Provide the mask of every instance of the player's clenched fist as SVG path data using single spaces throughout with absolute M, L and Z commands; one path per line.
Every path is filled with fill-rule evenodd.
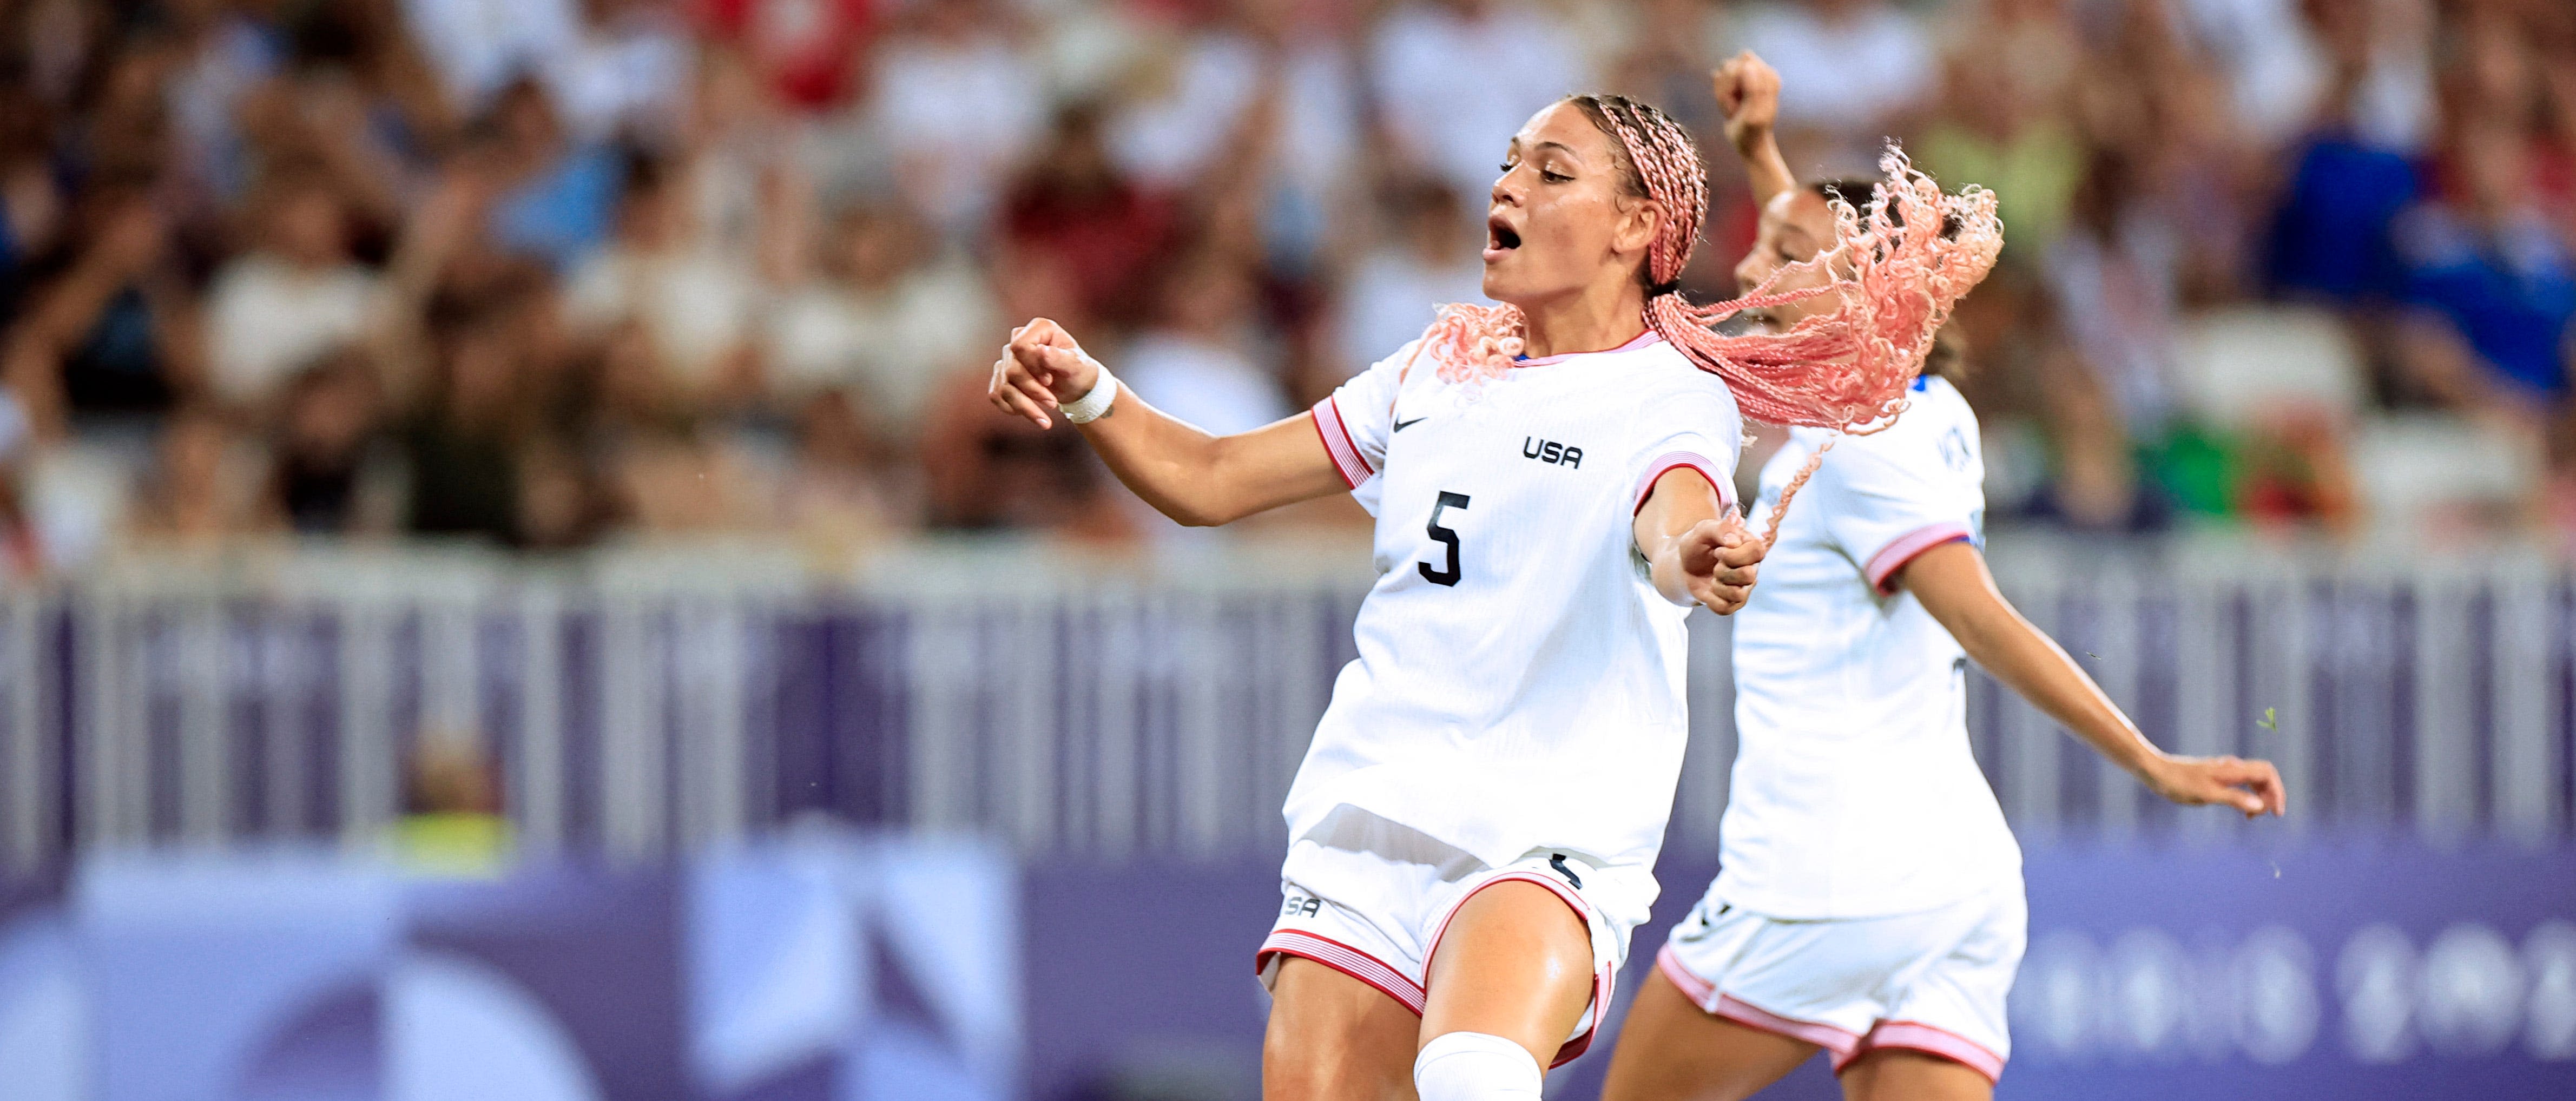
M 1778 73 L 1748 49 L 1728 59 L 1712 72 L 1715 95 L 1725 120 L 1725 133 L 1730 143 L 1741 152 L 1772 129 L 1777 119 L 1781 83 Z
M 1100 367 L 1057 322 L 1039 317 L 1014 329 L 1001 357 L 995 362 L 987 396 L 999 410 L 1026 418 L 1042 429 L 1052 426 L 1047 412 L 1087 394 L 1099 378 Z
M 1701 521 L 1684 534 L 1677 550 L 1691 597 L 1717 614 L 1728 615 L 1744 606 L 1756 581 L 1758 565 L 1769 549 L 1766 544 L 1746 531 L 1739 517 L 1731 511 L 1719 519 Z

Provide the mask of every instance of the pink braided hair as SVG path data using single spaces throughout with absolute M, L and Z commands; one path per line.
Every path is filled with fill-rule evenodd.
M 1614 137 L 1633 190 L 1662 205 L 1666 217 L 1648 251 L 1645 323 L 1695 364 L 1725 380 L 1746 417 L 1769 423 L 1868 434 L 1884 428 L 1906 407 L 1905 395 L 1956 302 L 1988 274 L 2002 246 L 1994 195 L 1977 187 L 1947 196 L 1892 144 L 1880 162 L 1886 178 L 1864 210 L 1837 196 L 1828 199 L 1837 227 L 1835 245 L 1811 260 L 1784 267 L 1759 287 L 1733 300 L 1693 307 L 1677 290 L 1706 213 L 1707 188 L 1705 163 L 1687 130 L 1652 106 L 1620 95 L 1570 97 L 1608 135 Z M 1421 342 L 1445 381 L 1466 382 L 1501 377 L 1525 346 L 1526 320 L 1516 307 L 1442 306 Z M 1721 335 L 1711 327 L 1726 316 L 1826 294 L 1838 297 L 1836 309 L 1806 317 L 1786 331 Z M 1763 538 L 1772 541 L 1789 501 L 1816 471 L 1829 440 L 1786 485 Z M 1831 280 L 1825 289 L 1776 291 L 1785 277 L 1821 271 Z

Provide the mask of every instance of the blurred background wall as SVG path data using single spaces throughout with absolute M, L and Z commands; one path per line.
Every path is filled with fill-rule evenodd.
M 2010 230 L 2003 266 L 1959 311 L 1987 453 L 1990 545 L 2003 583 L 2170 749 L 2271 756 L 2293 784 L 2293 817 L 2253 827 L 2159 807 L 1985 680 L 1971 699 L 1974 744 L 2031 853 L 2034 940 L 2004 1097 L 2538 1097 L 2576 1094 L 2576 597 L 2566 565 L 2576 522 L 2576 8 L 2558 0 L 251 0 L 10 0 L 0 21 L 0 1098 L 1231 1098 L 1251 1095 L 1263 1005 L 1247 964 L 1274 906 L 1280 804 L 1367 582 L 1365 516 L 1336 499 L 1215 532 L 1179 530 L 1133 501 L 1071 436 L 1002 419 L 979 396 L 1009 323 L 1052 315 L 1160 405 L 1220 431 L 1292 414 L 1419 331 L 1437 302 L 1477 299 L 1479 215 L 1504 140 L 1534 108 L 1577 88 L 1642 94 L 1702 131 L 1717 198 L 1688 289 L 1723 298 L 1754 223 L 1704 72 L 1749 47 L 1784 73 L 1784 143 L 1804 179 L 1866 172 L 1889 136 L 1946 183 L 1995 189 Z M 1665 921 L 1706 881 L 1731 747 L 1724 623 L 1695 625 L 1693 746 L 1669 847 Z M 1554 1077 L 1552 1096 L 1589 1096 L 1598 1060 Z M 1833 1096 L 1812 1066 L 1778 1096 Z

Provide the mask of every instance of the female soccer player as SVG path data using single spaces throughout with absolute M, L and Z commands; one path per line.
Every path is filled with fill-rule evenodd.
M 1725 615 L 1742 605 L 1763 548 L 1741 528 L 1730 494 L 1743 410 L 1768 421 L 1841 427 L 1898 409 L 1935 326 L 1999 246 L 1988 207 L 1960 208 L 1986 231 L 1952 241 L 1851 217 L 1832 230 L 1856 243 L 1830 284 L 1835 307 L 1792 333 L 1721 337 L 1707 326 L 1725 307 L 1693 309 L 1674 292 L 1705 212 L 1705 170 L 1685 130 L 1651 107 L 1616 96 L 1579 96 L 1541 110 L 1512 140 L 1491 197 L 1483 290 L 1504 307 L 1447 306 L 1425 334 L 1297 417 L 1239 435 L 1212 437 L 1129 394 L 1059 326 L 1040 318 L 1016 330 L 990 381 L 993 402 L 1043 427 L 1063 415 L 1138 495 L 1183 524 L 1217 524 L 1300 499 L 1349 490 L 1375 515 L 1375 582 L 1356 618 L 1359 658 L 1344 669 L 1284 808 L 1293 844 L 1283 867 L 1283 906 L 1256 964 L 1274 995 L 1263 1064 L 1269 1098 L 1537 1099 L 1544 1067 L 1581 1051 L 1610 998 L 1609 983 L 1658 888 L 1651 877 L 1684 745 L 1684 615 L 1694 601 Z
M 1964 661 L 1970 658 L 2165 797 L 2181 804 L 2227 804 L 2250 816 L 2284 812 L 2282 781 L 2268 762 L 2176 757 L 2154 748 L 2066 655 L 1998 594 L 1981 557 L 1982 477 L 1977 420 L 1947 378 L 1928 373 L 1916 382 L 1908 410 L 1885 431 L 1828 443 L 1825 433 L 1799 428 L 1761 474 L 1763 512 L 1802 469 L 1812 469 L 1799 507 L 1780 518 L 1760 587 L 1734 621 L 1739 751 L 1721 832 L 1722 874 L 1671 936 L 1623 1028 L 1604 1094 L 1606 1101 L 1723 1101 L 1750 1096 L 1825 1048 L 1852 1101 L 1960 1101 L 1989 1099 L 2008 1052 L 2004 1006 L 2025 942 L 2020 853 L 1968 748 L 1964 719 Z M 1779 78 L 1747 53 L 1715 74 L 1730 139 L 1745 156 L 1762 213 L 1757 243 L 1737 269 L 1740 282 L 1791 292 L 1813 272 L 1774 283 L 1774 272 L 1804 263 L 1833 233 L 1829 194 L 1864 198 L 1870 182 L 1798 189 L 1770 135 Z M 1768 324 L 1797 325 L 1811 300 L 1770 307 Z

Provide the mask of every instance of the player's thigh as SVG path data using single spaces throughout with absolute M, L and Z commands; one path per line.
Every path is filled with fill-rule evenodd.
M 1272 985 L 1272 1000 L 1263 1053 L 1264 1101 L 1415 1101 L 1411 1073 L 1420 1021 L 1402 1004 L 1358 979 L 1306 958 L 1284 957 Z
M 1981 1073 L 1953 1060 L 1909 1049 L 1887 1048 L 1868 1051 L 1846 1066 L 1839 1077 L 1847 1101 L 1991 1101 L 1994 1087 Z
M 1814 1055 L 1817 1045 L 1745 1026 L 1706 1012 L 1687 998 L 1658 970 L 1649 971 L 1623 1024 L 1604 1087 L 1602 1101 L 1739 1101 L 1778 1081 Z
M 1427 983 L 1427 1003 L 1420 1030 L 1421 1043 L 1451 1032 L 1476 1032 L 1505 1037 L 1530 1050 L 1541 1067 L 1549 1066 L 1589 1006 L 1596 980 L 1590 931 L 1583 918 L 1552 890 L 1528 882 L 1508 879 L 1477 891 L 1460 906 L 1436 944 Z

